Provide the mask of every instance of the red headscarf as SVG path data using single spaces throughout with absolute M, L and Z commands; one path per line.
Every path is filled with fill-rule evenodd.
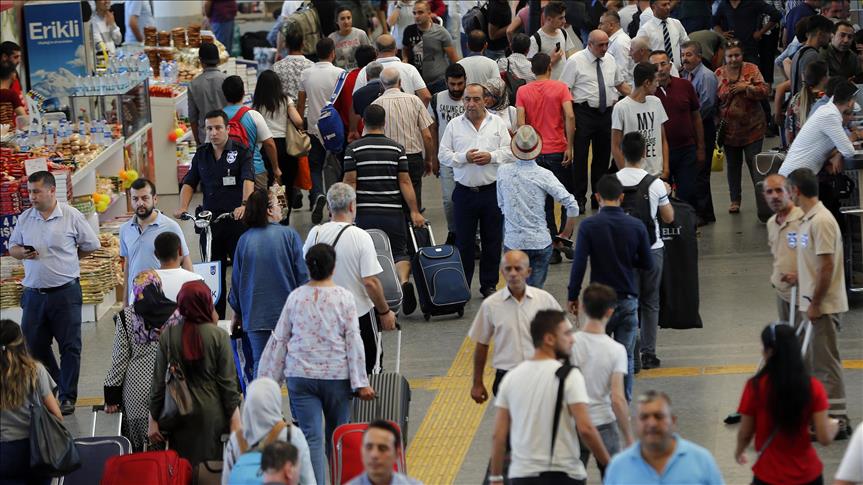
M 198 324 L 212 324 L 214 311 L 213 297 L 210 289 L 202 280 L 188 282 L 183 285 L 177 296 L 177 307 L 184 320 L 182 339 L 182 347 L 183 359 L 187 361 L 195 361 L 201 359 L 203 355 L 203 343 L 197 328 Z

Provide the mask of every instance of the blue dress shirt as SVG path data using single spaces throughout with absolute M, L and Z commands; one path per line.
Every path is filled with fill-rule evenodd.
M 28 209 L 21 214 L 9 240 L 9 246 L 33 246 L 38 253 L 38 258 L 23 260 L 25 276 L 22 285 L 29 288 L 54 288 L 65 284 L 80 276 L 80 265 L 77 250 L 94 251 L 101 247 L 98 236 L 84 216 L 75 208 L 63 203 L 57 202 L 53 212 L 46 220 L 35 207 Z
M 604 480 L 604 485 L 627 485 L 631 484 L 650 485 L 654 484 L 675 485 L 723 485 L 724 481 L 717 465 L 709 451 L 675 434 L 676 444 L 673 456 L 669 459 L 661 475 L 642 458 L 640 441 L 614 456 L 606 469 Z
M 699 64 L 699 66 L 690 73 L 684 70 L 681 71 L 681 77 L 691 81 L 699 97 L 700 105 L 700 114 L 703 119 L 711 119 L 715 114 L 718 89 L 718 80 L 714 72 L 705 67 L 704 64 Z
M 157 218 L 142 231 L 137 216 L 130 219 L 121 226 L 119 231 L 120 247 L 120 256 L 125 259 L 127 291 L 131 292 L 133 279 L 141 272 L 150 269 L 160 269 L 160 263 L 154 253 L 154 243 L 157 236 L 165 232 L 174 232 L 180 239 L 183 256 L 189 256 L 189 250 L 182 230 L 178 223 L 157 210 Z
M 303 257 L 302 240 L 296 231 L 289 227 L 273 223 L 261 228 L 250 228 L 239 239 L 234 257 L 230 291 L 228 301 L 234 311 L 242 315 L 245 331 L 271 330 L 275 328 L 288 295 L 296 288 L 309 281 L 309 274 Z

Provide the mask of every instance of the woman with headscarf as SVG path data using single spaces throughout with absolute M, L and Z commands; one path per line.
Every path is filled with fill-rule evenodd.
M 215 324 L 218 319 L 210 289 L 201 280 L 184 283 L 177 297 L 177 309 L 181 319 L 176 326 L 168 327 L 161 333 L 150 395 L 150 411 L 148 435 L 152 442 L 159 443 L 165 440 L 161 430 L 170 431 L 169 447 L 195 465 L 206 460 L 219 460 L 222 456 L 221 434 L 240 428 L 239 403 L 240 399 L 236 372 L 227 333 Z M 163 410 L 166 388 L 165 379 L 169 355 L 173 364 L 177 365 L 183 372 L 191 395 L 192 409 L 188 415 L 173 419 L 169 429 L 166 422 L 156 422 Z
M 248 386 L 242 409 L 242 428 L 232 433 L 224 452 L 222 476 L 222 485 L 228 485 L 234 464 L 244 452 L 253 450 L 259 446 L 277 440 L 291 442 L 299 451 L 300 485 L 315 485 L 316 482 L 307 441 L 301 429 L 284 420 L 282 409 L 283 404 L 281 388 L 273 379 L 263 377 L 255 380 Z M 277 425 L 283 426 L 278 436 L 273 437 L 269 435 Z
M 509 104 L 509 89 L 501 78 L 497 77 L 488 80 L 482 83 L 484 90 L 484 99 L 486 108 L 490 113 L 499 117 L 505 122 L 511 135 L 517 130 L 517 109 Z
M 166 297 L 162 289 L 161 279 L 154 269 L 140 272 L 133 280 L 133 302 L 114 317 L 115 331 L 111 365 L 104 381 L 105 410 L 109 413 L 123 411 L 122 435 L 129 439 L 135 452 L 143 451 L 147 440 L 147 435 L 150 391 L 160 335 L 164 328 L 177 324 L 179 314 L 175 313 L 177 304 Z

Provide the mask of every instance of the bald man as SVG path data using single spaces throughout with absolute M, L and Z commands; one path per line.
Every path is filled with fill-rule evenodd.
M 531 273 L 528 255 L 520 250 L 512 250 L 505 253 L 500 263 L 500 271 L 506 281 L 506 286 L 485 299 L 476 315 L 469 333 L 470 338 L 476 342 L 474 358 L 473 386 L 471 390 L 471 398 L 480 405 L 489 397 L 483 381 L 484 368 L 487 361 L 490 342 L 494 340 L 495 348 L 491 363 L 496 372 L 491 392 L 496 395 L 501 380 L 506 373 L 523 361 L 532 357 L 534 352 L 530 332 L 530 324 L 538 311 L 549 309 L 560 310 L 560 306 L 554 297 L 547 292 L 527 285 L 527 279 Z
M 398 69 L 400 75 L 401 87 L 405 93 L 414 94 L 422 101 L 423 105 L 427 107 L 431 98 L 430 92 L 427 88 L 422 76 L 415 66 L 404 62 L 396 55 L 397 51 L 395 38 L 391 35 L 387 34 L 382 34 L 375 41 L 375 46 L 378 53 L 377 62 L 385 68 L 392 67 Z M 359 72 L 353 92 L 365 86 L 368 82 L 366 70 L 367 66 Z
M 790 296 L 791 288 L 796 284 L 798 231 L 800 221 L 804 214 L 803 210 L 795 205 L 785 185 L 785 177 L 777 174 L 771 174 L 765 181 L 763 187 L 763 195 L 768 205 L 774 213 L 767 222 L 768 242 L 773 258 L 773 270 L 771 276 L 771 283 L 776 290 L 777 298 L 777 305 L 779 320 L 788 321 L 790 316 Z
M 575 106 L 576 127 L 574 141 L 574 152 L 572 192 L 580 208 L 587 209 L 588 171 L 587 162 L 592 148 L 592 158 L 590 174 L 590 184 L 592 188 L 590 199 L 591 205 L 594 209 L 598 208 L 597 199 L 591 195 L 596 192 L 596 185 L 601 177 L 609 171 L 611 152 L 611 139 L 612 107 L 621 95 L 626 96 L 630 94 L 631 88 L 624 80 L 623 69 L 619 68 L 613 56 L 606 54 L 609 47 L 609 36 L 601 30 L 593 30 L 589 35 L 587 48 L 578 52 L 568 59 L 560 80 L 569 86 Z
M 649 62 L 650 52 L 651 54 L 650 41 L 647 37 L 637 37 L 632 40 L 630 46 L 630 56 L 634 64 L 633 65 L 643 62 Z M 672 63 L 670 75 L 674 77 L 679 77 L 679 71 Z

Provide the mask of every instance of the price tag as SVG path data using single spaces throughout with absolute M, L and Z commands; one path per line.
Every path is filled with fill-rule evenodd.
M 39 171 L 48 171 L 47 159 L 43 157 L 41 158 L 31 159 L 25 160 L 25 172 L 27 176 Z

